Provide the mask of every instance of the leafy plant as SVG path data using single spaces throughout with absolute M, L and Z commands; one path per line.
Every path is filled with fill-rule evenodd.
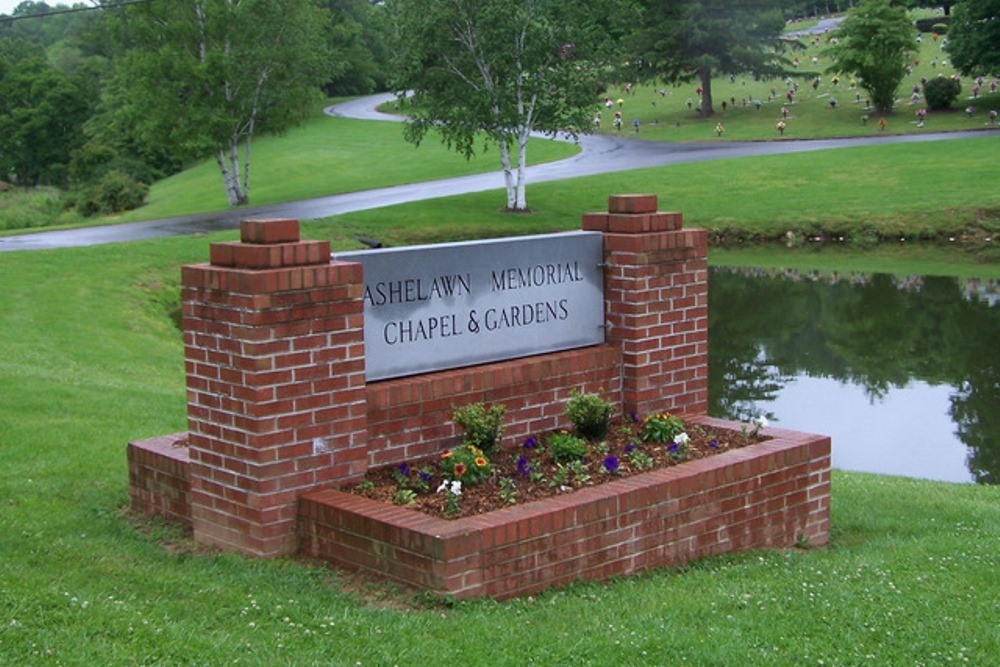
M 684 431 L 685 427 L 684 423 L 680 418 L 668 413 L 658 413 L 646 417 L 643 421 L 641 436 L 643 440 L 664 443 L 672 442 L 675 436 Z
M 550 455 L 555 462 L 560 463 L 583 460 L 589 452 L 589 445 L 585 439 L 575 436 L 564 430 L 559 432 L 551 434 L 547 439 L 546 443 L 548 447 Z
M 491 452 L 498 447 L 502 439 L 505 428 L 503 421 L 507 408 L 502 404 L 494 404 L 487 409 L 482 403 L 474 403 L 453 409 L 453 421 L 465 431 L 464 443 L 475 447 L 485 452 Z
M 413 489 L 400 488 L 395 493 L 393 497 L 393 503 L 402 506 L 407 506 L 412 504 L 415 502 L 417 495 Z
M 499 480 L 500 489 L 498 493 L 502 501 L 509 504 L 516 504 L 517 500 L 517 493 L 515 481 L 506 477 Z
M 578 434 L 587 439 L 598 440 L 606 435 L 610 426 L 610 420 L 614 410 L 614 405 L 604 399 L 597 393 L 584 393 L 573 391 L 566 407 L 566 413 Z
M 638 443 L 632 442 L 625 446 L 624 453 L 630 464 L 639 470 L 645 470 L 649 469 L 653 466 L 654 462 L 653 458 L 641 450 Z
M 469 444 L 465 444 L 453 450 L 449 450 L 443 453 L 439 465 L 443 477 L 450 480 L 460 480 L 467 485 L 475 485 L 488 477 L 492 470 L 489 460 L 481 449 Z
M 948 109 L 958 97 L 961 91 L 961 84 L 959 80 L 949 77 L 939 76 L 928 80 L 923 86 L 925 98 L 929 108 L 933 110 L 941 110 Z

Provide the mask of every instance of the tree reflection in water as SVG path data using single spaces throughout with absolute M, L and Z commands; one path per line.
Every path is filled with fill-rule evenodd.
M 827 378 L 857 387 L 873 403 L 879 404 L 893 389 L 902 388 L 915 381 L 950 386 L 950 414 L 957 437 L 968 447 L 967 465 L 977 483 L 1000 484 L 1000 287 L 996 283 L 938 277 L 897 278 L 886 274 L 824 275 L 749 269 L 713 268 L 710 272 L 709 340 L 710 344 L 709 384 L 710 414 L 744 421 L 758 414 L 771 415 L 767 405 L 796 377 Z

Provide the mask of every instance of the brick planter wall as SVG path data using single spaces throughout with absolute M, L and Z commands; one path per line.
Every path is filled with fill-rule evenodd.
M 127 450 L 130 493 L 130 506 L 132 511 L 142 514 L 161 516 L 170 521 L 178 522 L 190 529 L 191 525 L 189 450 L 187 446 L 187 433 L 180 433 L 129 443 Z
M 762 548 L 785 548 L 804 543 L 820 547 L 828 542 L 830 441 L 827 437 L 766 428 L 773 439 L 754 446 L 483 515 L 449 521 L 331 489 L 307 494 L 301 499 L 300 522 L 303 555 L 457 598 L 488 596 L 498 599 L 527 594 L 580 579 L 603 579 L 663 566 L 674 566 L 713 554 Z M 702 417 L 687 421 L 739 429 L 738 424 Z

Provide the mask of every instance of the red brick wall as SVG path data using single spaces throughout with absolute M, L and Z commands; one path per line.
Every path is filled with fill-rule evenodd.
M 130 491 L 130 507 L 132 511 L 140 514 L 160 516 L 168 520 L 180 523 L 191 528 L 190 487 L 190 474 L 186 432 L 129 443 L 127 451 Z
M 331 489 L 304 495 L 301 507 L 302 554 L 350 569 L 360 570 L 455 597 L 489 596 L 499 598 L 523 595 L 579 579 L 598 579 L 635 573 L 652 567 L 674 566 L 714 554 L 751 549 L 825 545 L 828 540 L 830 496 L 830 439 L 820 436 L 766 428 L 775 439 L 750 447 L 581 490 L 570 494 L 450 522 Z M 706 418 L 690 418 L 717 426 L 739 428 L 736 424 Z
M 620 346 L 623 354 L 623 410 L 641 415 L 665 411 L 705 414 L 708 406 L 708 341 L 707 308 L 708 304 L 707 237 L 705 230 L 682 229 L 682 214 L 657 212 L 657 197 L 650 195 L 619 195 L 609 197 L 609 213 L 589 213 L 583 216 L 583 229 L 604 232 L 605 274 L 605 298 L 607 306 L 607 343 Z
M 239 242 L 211 244 L 211 264 L 183 268 L 183 305 L 191 476 L 192 522 L 196 541 L 266 557 L 294 552 L 297 495 L 366 471 L 367 450 L 360 266 L 329 261 L 329 242 L 301 241 L 296 220 L 244 221 Z
M 505 442 L 566 425 L 565 404 L 572 389 L 600 392 L 608 400 L 618 404 L 621 400 L 620 353 L 615 347 L 605 345 L 520 359 L 511 361 L 368 384 L 368 421 L 371 465 L 378 466 L 400 462 L 443 450 L 453 445 L 461 431 L 451 421 L 455 406 L 478 402 L 486 404 L 503 403 L 506 407 Z

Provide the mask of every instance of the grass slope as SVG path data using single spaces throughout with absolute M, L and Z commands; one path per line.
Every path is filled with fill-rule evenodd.
M 57 251 L 7 254 L 0 264 L 0 330 L 4 331 L 5 353 L 0 356 L 0 489 L 0 664 L 143 665 L 425 665 L 433 663 L 477 665 L 803 665 L 1000 663 L 1000 578 L 1000 487 L 963 486 L 843 473 L 833 476 L 833 540 L 830 549 L 758 553 L 711 559 L 680 570 L 665 570 L 609 584 L 581 584 L 520 601 L 439 604 L 382 586 L 358 583 L 329 570 L 289 560 L 261 561 L 199 550 L 173 529 L 155 522 L 136 525 L 123 511 L 127 502 L 126 441 L 185 428 L 182 338 L 167 314 L 176 299 L 179 265 L 207 259 L 207 241 L 234 238 L 229 234 Z M 324 225 L 307 225 L 306 235 L 314 238 Z
M 434 137 L 430 137 L 417 148 L 402 139 L 402 124 L 382 121 L 361 121 L 317 114 L 314 118 L 284 135 L 262 137 L 254 142 L 251 184 L 251 201 L 255 206 L 499 170 L 500 164 L 496 149 L 488 150 L 469 160 L 449 150 Z M 209 160 L 154 185 L 147 206 L 119 217 L 120 222 L 227 209 L 218 168 L 214 161 Z M 579 151 L 575 145 L 543 139 L 532 139 L 527 153 L 531 164 L 569 157 Z

